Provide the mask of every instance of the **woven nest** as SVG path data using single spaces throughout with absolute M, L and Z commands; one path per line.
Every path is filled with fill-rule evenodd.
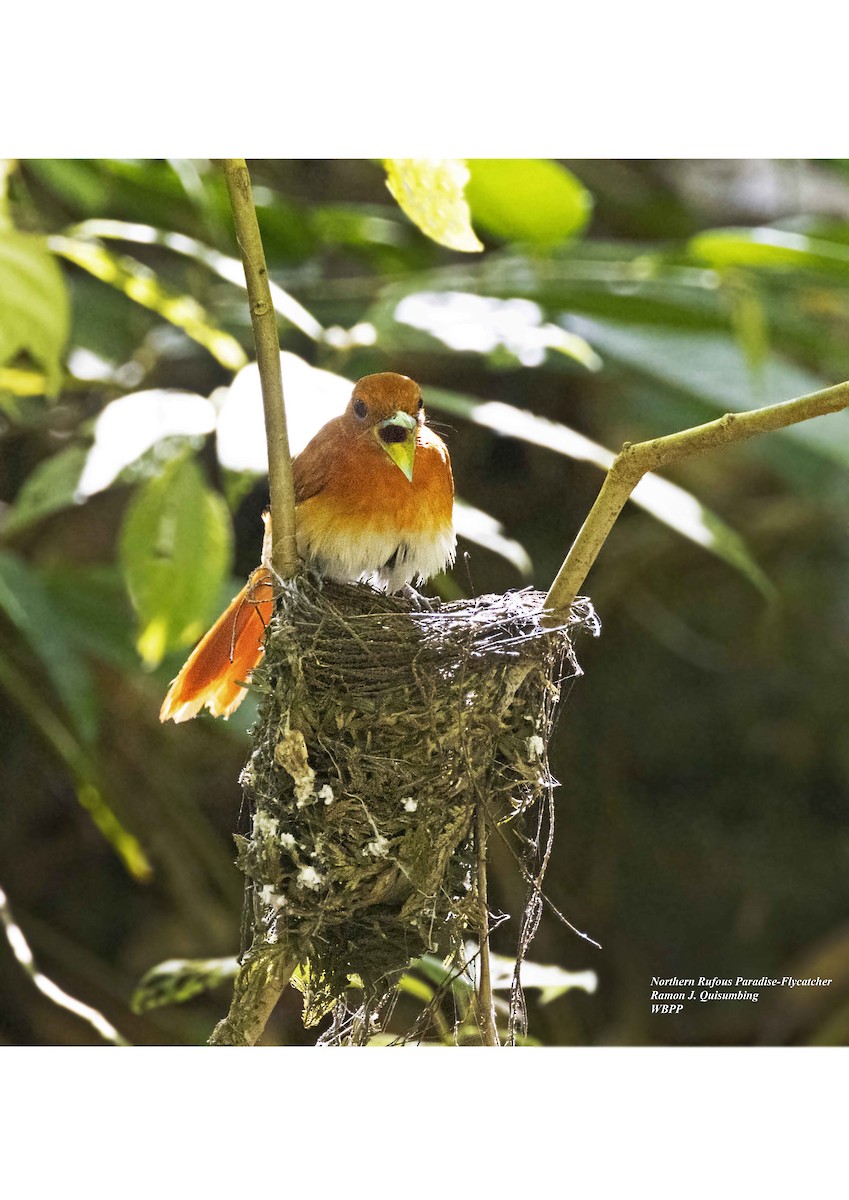
M 367 586 L 332 584 L 309 575 L 284 583 L 267 638 L 265 655 L 251 682 L 260 697 L 253 753 L 241 778 L 253 818 L 249 836 L 237 838 L 240 866 L 247 876 L 250 950 L 274 947 L 299 964 L 306 998 L 305 1023 L 314 1023 L 344 995 L 354 975 L 362 982 L 367 1003 L 387 994 L 412 959 L 430 951 L 450 961 L 471 929 L 481 936 L 475 904 L 473 826 L 476 807 L 483 804 L 488 824 L 509 822 L 533 806 L 554 784 L 548 768 L 547 746 L 562 681 L 580 673 L 571 642 L 577 628 L 599 629 L 589 601 L 576 601 L 567 624 L 553 631 L 541 626 L 543 595 L 532 589 L 418 610 L 404 597 L 386 595 Z

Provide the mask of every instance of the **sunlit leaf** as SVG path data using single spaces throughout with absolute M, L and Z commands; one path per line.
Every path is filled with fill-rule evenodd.
M 788 231 L 765 227 L 752 228 L 733 228 L 701 232 L 689 241 L 688 250 L 693 256 L 719 268 L 733 266 L 785 271 L 790 270 L 806 270 L 849 276 L 849 246 Z
M 403 211 L 424 234 L 439 244 L 458 251 L 475 252 L 484 249 L 472 227 L 464 189 L 469 177 L 468 169 L 462 161 L 454 159 L 392 159 L 385 162 L 389 190 Z
M 531 300 L 522 298 L 502 299 L 459 292 L 421 292 L 405 296 L 397 305 L 394 314 L 395 321 L 427 332 L 453 350 L 490 354 L 502 348 L 524 366 L 533 367 L 544 361 L 548 350 L 560 353 L 594 372 L 601 368 L 601 360 L 586 340 L 556 324 L 545 321 L 541 307 Z
M 193 297 L 175 292 L 168 288 L 150 268 L 127 256 L 119 256 L 97 243 L 56 234 L 48 239 L 50 249 L 107 284 L 118 289 L 131 299 L 156 313 L 202 346 L 226 369 L 236 370 L 248 360 L 238 341 L 219 327 L 212 318 Z
M 234 978 L 238 971 L 238 958 L 234 957 L 203 959 L 173 959 L 165 961 L 150 969 L 142 978 L 134 991 L 131 1001 L 131 1009 L 138 1014 L 163 1006 L 183 1003 Z
M 454 515 L 455 527 L 459 536 L 489 550 L 510 562 L 525 580 L 530 580 L 533 568 L 531 560 L 525 548 L 517 541 L 506 536 L 504 526 L 490 515 L 458 499 L 455 502 Z
M 139 617 L 140 629 L 137 647 L 146 666 L 155 667 L 169 650 L 190 644 L 201 635 L 214 616 L 222 581 L 229 568 L 233 533 L 225 500 L 206 485 L 201 470 L 192 458 L 186 457 L 173 460 L 160 475 L 146 482 L 139 489 L 127 513 L 120 537 L 120 558 L 128 589 Z
M 0 366 L 12 365 L 19 356 L 29 359 L 45 372 L 48 393 L 53 394 L 59 389 L 62 376 L 61 361 L 68 335 L 70 316 L 68 294 L 62 273 L 43 238 L 7 228 L 0 230 Z
M 216 415 L 213 403 L 197 394 L 166 389 L 153 389 L 127 395 L 111 402 L 101 412 L 95 424 L 93 445 L 88 453 L 78 486 L 79 496 L 87 497 L 109 486 L 125 468 L 162 440 L 174 437 L 202 437 L 214 430 Z
M 237 259 L 223 254 L 198 240 L 179 233 L 156 228 L 150 225 L 103 219 L 92 219 L 74 226 L 68 233 L 69 237 L 85 241 L 102 238 L 119 240 L 137 244 L 161 246 L 201 264 L 219 277 L 245 290 L 246 286 L 243 264 Z M 279 315 L 314 341 L 320 341 L 324 335 L 324 329 L 314 316 L 287 292 L 269 279 L 272 302 Z
M 39 576 L 22 558 L 7 551 L 0 551 L 0 610 L 22 636 L 54 688 L 71 721 L 75 733 L 84 745 L 92 745 L 97 731 L 97 700 L 90 672 L 68 637 L 62 613 L 53 606 Z
M 43 373 L 24 369 L 6 367 L 0 369 L 0 393 L 6 392 L 16 396 L 44 396 L 48 390 L 48 383 L 47 378 Z
M 651 474 L 642 479 L 629 499 L 669 527 L 718 556 L 740 571 L 767 597 L 774 595 L 774 589 L 748 550 L 741 536 L 684 489 L 657 475 Z M 429 395 L 434 406 L 463 417 L 505 436 L 511 436 L 608 470 L 616 455 L 567 426 L 496 401 L 481 401 L 441 389 L 429 389 Z
M 585 227 L 592 210 L 592 196 L 570 171 L 552 160 L 536 159 L 473 159 L 468 162 L 470 173 L 466 194 L 474 220 L 496 236 L 507 241 L 521 242 L 538 247 L 553 247 L 573 237 Z
M 591 994 L 596 991 L 598 983 L 596 972 L 589 970 L 577 972 L 568 971 L 556 965 L 546 965 L 524 960 L 521 969 L 521 982 L 523 989 L 540 989 L 540 1004 L 546 1004 L 571 990 L 578 989 Z M 491 953 L 490 959 L 492 990 L 509 990 L 512 986 L 515 967 L 515 961 L 509 957 Z
M 76 492 L 88 452 L 84 446 L 74 445 L 66 448 L 39 463 L 24 483 L 15 501 L 6 514 L 2 529 L 4 535 L 16 533 L 46 516 L 71 506 L 75 501 Z

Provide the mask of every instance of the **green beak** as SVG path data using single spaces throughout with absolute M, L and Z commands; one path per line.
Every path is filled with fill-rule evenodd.
M 414 417 L 407 413 L 399 410 L 390 418 L 380 423 L 376 428 L 376 433 L 382 447 L 395 464 L 402 472 L 409 482 L 412 482 L 418 423 Z

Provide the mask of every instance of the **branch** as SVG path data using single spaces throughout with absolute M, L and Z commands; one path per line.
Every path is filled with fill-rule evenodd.
M 260 951 L 249 951 L 241 965 L 234 984 L 234 994 L 227 1017 L 218 1023 L 209 1040 L 209 1045 L 230 1046 L 253 1046 L 259 1042 L 268 1020 L 282 993 L 288 984 L 296 964 L 285 959 L 280 949 L 263 947 Z
M 297 572 L 298 562 L 295 535 L 295 497 L 283 395 L 277 322 L 269 285 L 268 275 L 246 163 L 241 159 L 224 159 L 223 166 L 237 237 L 244 267 L 262 391 L 268 452 L 270 505 L 272 532 L 271 567 L 279 578 L 290 578 Z
M 547 595 L 545 605 L 552 614 L 568 611 L 626 502 L 641 479 L 649 472 L 714 449 L 819 416 L 839 411 L 849 406 L 849 382 L 845 382 L 800 398 L 743 413 L 728 413 L 715 421 L 660 438 L 636 444 L 626 443 L 611 466 L 596 500 L 577 536 Z

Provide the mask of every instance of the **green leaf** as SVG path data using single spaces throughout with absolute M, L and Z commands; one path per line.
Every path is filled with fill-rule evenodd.
M 145 224 L 106 219 L 93 219 L 78 224 L 68 231 L 68 236 L 86 243 L 99 238 L 119 240 L 137 244 L 159 246 L 197 262 L 219 277 L 245 291 L 246 287 L 243 265 L 238 259 L 225 255 L 194 238 Z M 325 332 L 319 321 L 292 296 L 273 281 L 268 281 L 275 312 L 314 341 L 321 341 Z
M 156 313 L 202 346 L 224 367 L 234 371 L 246 364 L 247 358 L 238 341 L 219 327 L 211 317 L 192 296 L 177 293 L 166 287 L 152 270 L 132 258 L 116 255 L 97 243 L 56 234 L 50 237 L 49 245 L 55 252 L 107 284 L 118 289 L 131 299 Z
M 641 480 L 629 499 L 669 527 L 713 553 L 741 572 L 770 600 L 774 595 L 774 588 L 754 559 L 741 536 L 686 490 L 657 475 L 651 474 Z M 440 389 L 428 389 L 428 396 L 432 406 L 465 418 L 505 436 L 510 436 L 607 470 L 613 463 L 615 454 L 566 426 L 524 411 L 499 401 L 481 401 Z
M 9 229 L 0 229 L 0 366 L 10 365 L 21 355 L 26 356 L 43 369 L 46 376 L 48 393 L 52 395 L 58 392 L 62 378 L 62 356 L 69 332 L 70 311 L 67 290 L 61 271 L 43 238 Z
M 139 1014 L 163 1006 L 183 1003 L 234 978 L 238 971 L 238 959 L 234 957 L 203 959 L 174 959 L 163 962 L 152 968 L 141 979 L 132 996 L 131 1007 L 133 1012 Z
M 702 232 L 689 241 L 688 250 L 696 258 L 701 259 L 718 268 L 745 267 L 784 271 L 805 270 L 845 276 L 849 273 L 849 247 L 843 244 L 767 227 L 754 228 L 735 228 Z
M 404 296 L 395 306 L 392 318 L 395 329 L 387 330 L 385 321 L 380 323 L 391 340 L 407 348 L 417 349 L 414 338 L 404 337 L 405 326 L 420 330 L 457 352 L 469 352 L 515 358 L 522 366 L 535 367 L 544 361 L 548 350 L 560 353 L 591 371 L 599 370 L 602 362 L 585 340 L 554 323 L 544 321 L 543 309 L 533 301 L 523 298 L 502 299 L 453 291 L 424 291 Z M 382 342 L 385 348 L 387 339 L 384 335 Z
M 385 161 L 388 188 L 403 211 L 424 234 L 439 244 L 458 251 L 473 252 L 482 250 L 483 246 L 472 229 L 468 205 L 463 191 L 469 176 L 468 169 L 459 159 L 393 159 Z
M 90 673 L 69 638 L 62 613 L 54 607 L 39 575 L 21 557 L 6 551 L 0 551 L 0 609 L 22 636 L 45 670 L 44 674 L 52 683 L 71 721 L 77 736 L 84 745 L 92 746 L 97 730 L 97 700 Z
M 726 335 L 710 331 L 697 332 L 572 317 L 569 323 L 608 359 L 701 401 L 712 412 L 741 411 L 810 394 L 828 385 L 828 381 L 774 354 L 767 355 L 755 382 L 740 347 Z M 825 460 L 844 466 L 849 465 L 849 416 L 841 412 L 797 424 L 758 440 L 768 458 L 775 447 L 775 464 L 780 467 L 781 447 L 796 442 Z
M 570 172 L 554 161 L 537 159 L 469 159 L 470 180 L 465 191 L 474 220 L 499 238 L 541 248 L 557 246 L 580 233 L 586 225 L 592 211 L 592 196 Z
M 147 668 L 155 667 L 169 650 L 190 644 L 200 636 L 214 617 L 221 584 L 229 568 L 232 545 L 232 528 L 225 500 L 206 485 L 201 471 L 193 459 L 185 457 L 173 460 L 159 477 L 149 480 L 139 489 L 127 513 L 120 537 L 120 558 L 130 596 L 137 611 L 141 629 L 136 645 Z
M 75 503 L 76 490 L 89 452 L 85 447 L 74 445 L 66 448 L 39 463 L 24 483 L 2 526 L 4 536 L 15 534 L 46 516 L 69 507 Z
M 54 608 L 61 612 L 68 636 L 79 651 L 109 664 L 126 673 L 134 673 L 138 667 L 138 658 L 134 644 L 132 615 L 124 581 L 116 563 L 77 565 L 66 561 L 46 566 L 42 572 L 42 580 Z

